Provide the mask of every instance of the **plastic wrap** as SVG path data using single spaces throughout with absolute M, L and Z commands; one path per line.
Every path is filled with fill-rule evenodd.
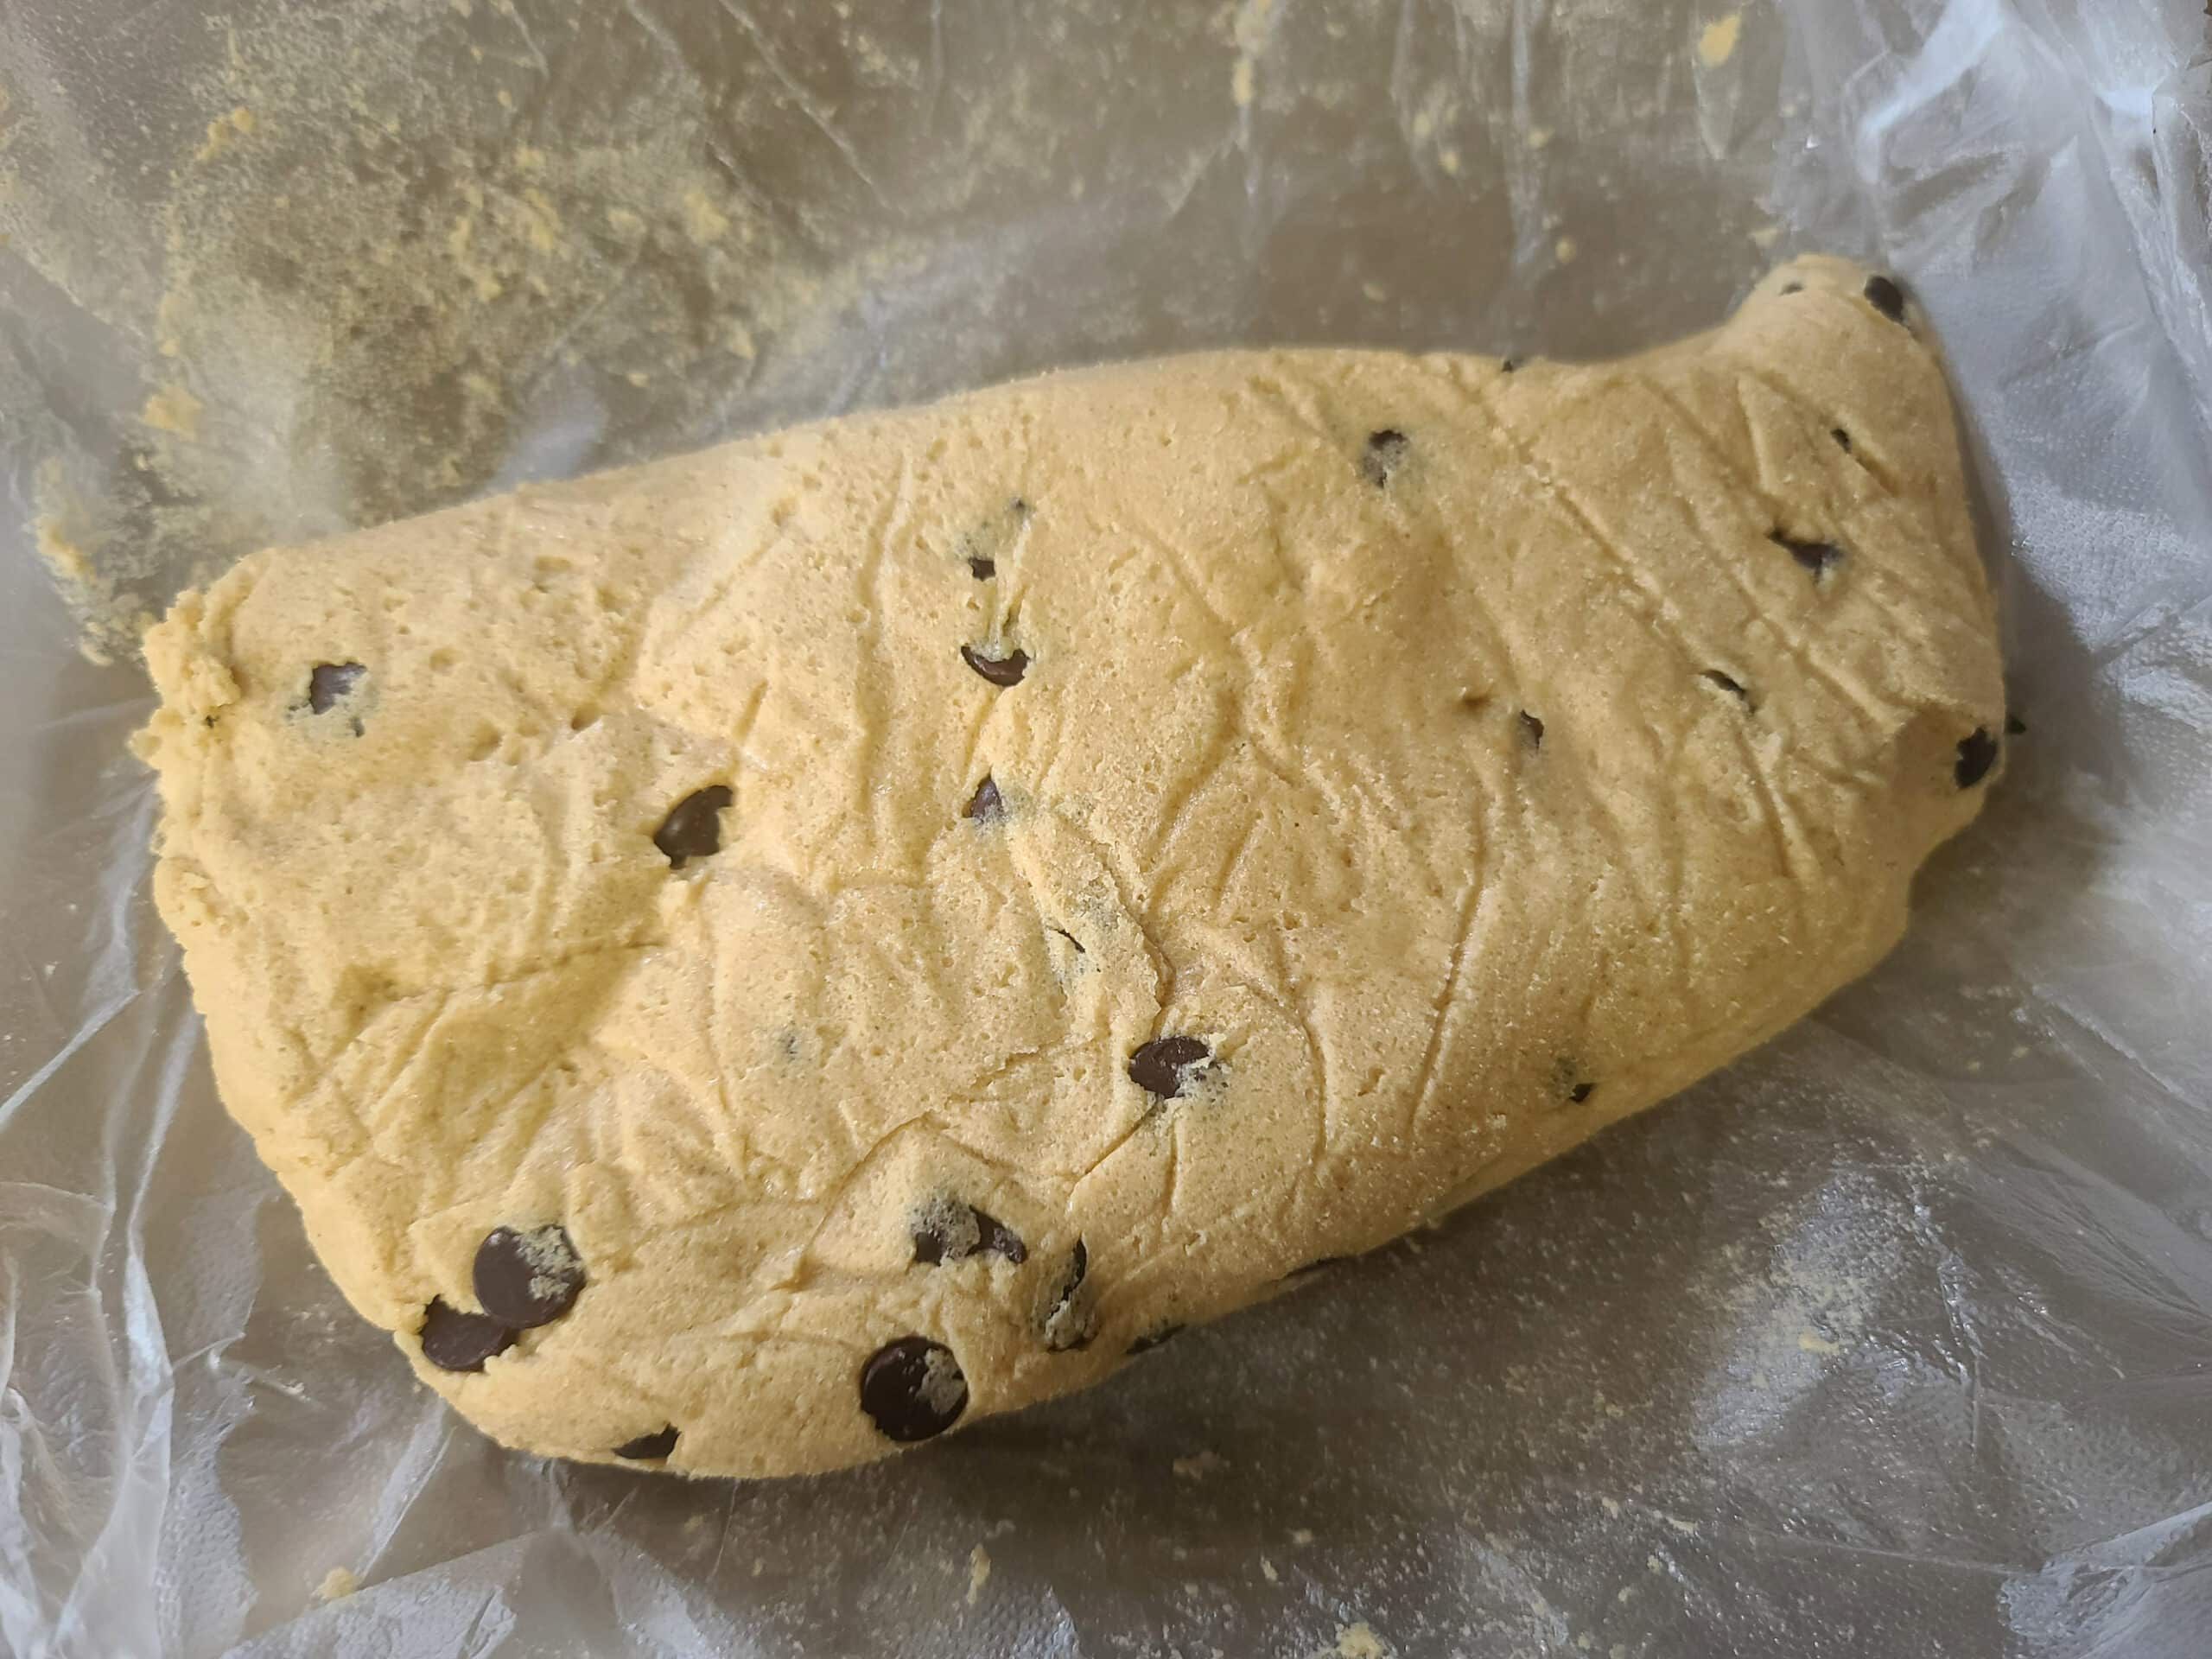
M 2202 1655 L 2212 1648 L 2212 341 L 2207 319 L 2212 58 L 2196 0 L 1428 0 L 1027 4 L 1017 0 L 11 0 L 0 17 L 0 429 L 10 487 L 0 585 L 0 1651 L 19 1656 L 891 1655 Z M 1872 257 L 1904 275 L 1936 321 L 1969 423 L 2024 734 L 1985 818 L 1926 872 L 1915 931 L 1878 972 L 1745 1063 L 1459 1216 L 1283 1301 L 1189 1336 L 1111 1385 L 859 1472 L 750 1486 L 550 1464 L 499 1451 L 444 1410 L 314 1265 L 296 1214 L 215 1101 L 176 956 L 145 899 L 150 785 L 123 745 L 149 702 L 127 650 L 136 617 L 247 548 L 788 421 L 1103 357 L 1269 340 L 1609 353 L 1713 321 L 1769 262 L 1802 246 Z

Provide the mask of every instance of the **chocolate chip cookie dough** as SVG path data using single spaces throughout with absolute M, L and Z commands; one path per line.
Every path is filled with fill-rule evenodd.
M 1182 1327 L 1275 1293 L 1314 1263 L 1370 1249 L 1679 1089 L 1807 1011 L 1898 938 L 1915 868 L 1973 816 L 2002 758 L 2000 668 L 1944 384 L 1916 310 L 1892 281 L 1818 259 L 1776 271 L 1719 331 L 1624 362 L 1583 365 L 1338 351 L 1238 352 L 1046 377 L 918 410 L 849 418 L 249 558 L 153 630 L 147 652 L 164 702 L 141 741 L 162 779 L 159 905 L 183 944 L 226 1100 L 294 1196 L 335 1281 L 454 1406 L 500 1440 L 548 1454 L 747 1476 L 856 1463 L 1104 1377 Z

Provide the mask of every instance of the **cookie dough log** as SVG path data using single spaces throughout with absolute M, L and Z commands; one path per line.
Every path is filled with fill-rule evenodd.
M 847 1465 L 1103 1378 L 1178 1329 L 1272 1294 L 1315 1262 L 1368 1249 L 1680 1089 L 1808 1011 L 1899 937 L 1915 868 L 1973 817 L 2000 756 L 2001 671 L 1944 382 L 1916 312 L 1885 278 L 1823 259 L 1777 270 L 1718 332 L 1627 361 L 1586 365 L 1333 351 L 1237 352 L 1046 377 L 917 410 L 849 418 L 251 557 L 175 607 L 147 642 L 163 704 L 142 739 L 164 800 L 156 896 L 184 950 L 226 1100 L 294 1196 L 337 1284 L 454 1406 L 503 1442 L 549 1454 L 749 1477 Z

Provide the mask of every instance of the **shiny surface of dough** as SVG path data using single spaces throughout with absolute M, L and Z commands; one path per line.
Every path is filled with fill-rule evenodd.
M 156 896 L 183 944 L 226 1100 L 292 1193 L 336 1282 L 456 1407 L 499 1440 L 546 1453 L 747 1476 L 834 1467 L 1102 1378 L 1170 1332 L 1274 1293 L 1312 1262 L 1368 1249 L 1677 1090 L 1807 1011 L 1896 940 L 1917 864 L 1976 811 L 2004 718 L 1999 665 L 1944 384 L 1916 313 L 1840 261 L 1777 270 L 1719 332 L 1625 362 L 1579 366 L 1332 351 L 1231 353 L 1047 377 L 914 410 L 853 417 L 247 559 L 149 636 L 163 706 L 143 739 L 165 802 Z

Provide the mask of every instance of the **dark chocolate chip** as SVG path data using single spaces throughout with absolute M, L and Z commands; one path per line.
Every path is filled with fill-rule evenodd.
M 613 1455 L 625 1459 L 643 1461 L 665 1459 L 672 1452 L 679 1437 L 679 1430 L 671 1424 L 658 1431 L 639 1436 L 614 1448 Z
M 425 1359 L 447 1371 L 470 1373 L 480 1371 L 487 1359 L 505 1351 L 517 1339 L 517 1331 L 496 1319 L 454 1308 L 441 1298 L 434 1298 L 428 1306 L 418 1337 Z
M 2025 734 L 2029 729 L 2025 721 L 2018 713 L 2007 710 L 2005 723 L 2005 730 L 2007 735 L 2018 736 Z
M 1540 718 L 1525 710 L 1519 712 L 1517 716 L 1522 734 L 1532 749 L 1540 749 L 1544 737 L 1546 725 Z
M 1878 311 L 1891 321 L 1902 323 L 1905 321 L 1906 296 L 1901 286 L 1891 277 L 1881 274 L 1869 277 L 1864 288 L 1865 297 Z
M 1403 465 L 1409 451 L 1409 441 L 1402 432 L 1393 429 L 1374 430 L 1369 435 L 1360 464 L 1362 476 L 1378 488 L 1387 484 L 1393 472 Z
M 977 1255 L 995 1253 L 1017 1266 L 1027 1260 L 1027 1247 L 1011 1228 L 981 1210 L 956 1200 L 942 1199 L 931 1203 L 913 1222 L 911 1231 L 914 1263 L 933 1265 L 964 1260 Z
M 1516 372 L 1521 365 L 1519 360 L 1512 357 L 1506 357 L 1501 360 L 1500 367 L 1502 372 L 1509 374 Z
M 995 658 L 983 656 L 970 646 L 960 646 L 960 656 L 976 673 L 995 685 L 1008 688 L 1019 683 L 1024 676 L 1030 660 L 1025 652 L 1016 649 L 1003 658 Z
M 1190 1071 L 1210 1059 L 1210 1048 L 1201 1039 L 1187 1036 L 1169 1036 L 1156 1039 L 1140 1046 L 1132 1055 L 1127 1070 L 1132 1081 L 1154 1096 L 1166 1099 L 1178 1098 L 1184 1091 Z
M 1589 1098 L 1594 1090 L 1595 1084 L 1588 1082 L 1577 1082 L 1568 1090 L 1568 1098 L 1575 1103 L 1582 1103 Z
M 1841 427 L 1831 429 L 1830 436 L 1846 453 L 1853 452 L 1853 442 L 1848 430 Z
M 1845 556 L 1843 549 L 1833 543 L 1822 541 L 1804 541 L 1791 537 L 1779 529 L 1770 533 L 1769 540 L 1789 553 L 1794 559 L 1812 574 L 1817 582 L 1822 579 L 1829 569 L 1841 562 Z
M 1746 689 L 1730 675 L 1717 670 L 1703 671 L 1702 678 L 1747 703 L 1751 701 Z
M 952 1351 L 943 1344 L 919 1335 L 908 1335 L 885 1344 L 864 1363 L 859 1376 L 859 1404 L 881 1433 L 896 1443 L 912 1443 L 932 1438 L 953 1426 L 968 1403 L 969 1389 Z
M 556 1224 L 523 1231 L 504 1226 L 493 1230 L 480 1245 L 473 1264 L 473 1283 L 480 1306 L 493 1319 L 525 1330 L 549 1324 L 570 1310 L 586 1281 L 586 1268 L 564 1229 Z
M 1986 777 L 1999 758 L 2000 744 L 1984 727 L 1977 729 L 1957 745 L 1955 776 L 1958 788 L 1964 790 L 1976 785 Z
M 694 792 L 673 806 L 652 836 L 655 844 L 668 858 L 672 868 L 681 869 L 689 858 L 712 856 L 720 851 L 721 813 L 731 805 L 734 796 L 729 785 L 712 785 Z
M 1079 1237 L 1075 1244 L 1056 1293 L 1043 1321 L 1046 1346 L 1052 1351 L 1071 1351 L 1086 1347 L 1095 1333 L 1087 1313 L 1077 1306 L 1077 1298 L 1087 1275 L 1088 1258 L 1086 1244 Z
M 978 580 L 988 581 L 995 577 L 995 561 L 990 558 L 980 556 L 970 556 L 967 562 L 972 575 Z
M 363 664 L 354 662 L 341 664 L 317 664 L 311 670 L 308 696 L 309 709 L 315 714 L 325 713 L 351 693 L 367 671 Z
M 987 775 L 978 785 L 963 811 L 963 817 L 981 823 L 1003 816 L 1003 800 L 993 778 Z
M 1137 1338 L 1131 1342 L 1126 1352 L 1134 1355 L 1148 1351 L 1163 1345 L 1186 1328 L 1182 1323 L 1168 1323 Z
M 1343 1264 L 1352 1259 L 1349 1256 L 1338 1255 L 1318 1258 L 1291 1270 L 1286 1277 L 1299 1278 Z

